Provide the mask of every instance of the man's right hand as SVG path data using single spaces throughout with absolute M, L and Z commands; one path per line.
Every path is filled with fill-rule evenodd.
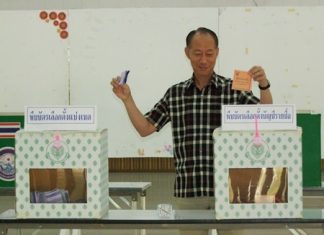
M 116 96 L 122 100 L 125 106 L 130 119 L 133 125 L 138 132 L 142 137 L 147 136 L 151 134 L 156 131 L 156 127 L 145 118 L 145 117 L 140 111 L 137 107 L 131 95 L 130 87 L 126 84 L 120 84 L 120 76 L 119 76 L 112 79 L 111 84 L 113 88 L 113 92 L 114 92 Z
M 116 96 L 122 100 L 124 102 L 126 102 L 131 96 L 131 92 L 129 86 L 126 84 L 121 84 L 119 83 L 121 78 L 122 77 L 118 76 L 114 78 L 113 78 L 111 82 L 113 89 L 112 89 Z

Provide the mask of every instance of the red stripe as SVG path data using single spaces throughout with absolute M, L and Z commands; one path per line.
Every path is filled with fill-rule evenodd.
M 16 126 L 20 126 L 20 122 L 0 122 L 0 126 L 12 126 L 10 125 Z
M 15 135 L 0 135 L 0 138 L 15 138 Z

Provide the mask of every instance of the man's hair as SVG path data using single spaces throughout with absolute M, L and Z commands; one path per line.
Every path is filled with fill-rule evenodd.
M 193 37 L 198 33 L 204 34 L 208 34 L 213 37 L 213 40 L 214 38 L 216 48 L 218 48 L 218 38 L 215 32 L 207 28 L 201 27 L 197 28 L 199 29 L 193 30 L 190 32 L 189 33 L 186 38 L 186 46 L 189 47 L 191 43 Z

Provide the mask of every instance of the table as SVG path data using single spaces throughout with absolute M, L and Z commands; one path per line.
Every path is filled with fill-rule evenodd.
M 265 229 L 277 228 L 286 229 L 313 228 L 320 228 L 324 230 L 324 209 L 304 209 L 303 218 L 293 219 L 247 219 L 225 220 L 216 220 L 214 211 L 202 211 L 198 210 L 192 211 L 176 211 L 175 219 L 162 219 L 157 216 L 157 210 L 134 210 L 110 210 L 108 214 L 101 219 L 16 219 L 14 210 L 8 210 L 0 214 L 0 234 L 6 235 L 7 229 L 25 229 L 29 228 L 40 229 L 128 229 L 163 229 L 218 229 L 222 230 L 233 229 L 256 229 L 260 228 Z M 131 192 L 145 195 L 147 190 L 152 184 L 148 182 L 134 184 L 131 182 L 117 182 L 111 185 L 110 194 L 113 195 L 125 195 L 132 195 Z M 308 188 L 304 189 L 304 195 L 313 196 L 323 196 L 324 192 L 323 188 L 316 187 L 314 188 Z M 1 195 L 10 194 L 7 190 L 2 190 Z M 137 199 L 134 193 L 131 200 Z M 14 190 L 12 190 L 10 195 L 14 195 Z M 118 191 L 111 190 L 113 188 Z M 134 189 L 130 190 L 131 186 Z
M 120 209 L 120 206 L 111 199 L 111 196 L 119 196 L 117 197 L 130 196 L 131 198 L 131 206 L 129 206 L 133 209 L 137 209 L 138 200 L 138 196 L 140 196 L 140 199 L 141 209 L 145 209 L 146 207 L 146 191 L 152 186 L 152 182 L 109 182 L 109 193 L 110 197 L 109 199 L 112 204 L 118 209 Z M 0 188 L 0 196 L 15 196 L 15 188 L 9 187 L 11 188 L 7 188 L 4 187 Z
M 130 196 L 131 198 L 131 203 L 130 207 L 133 209 L 137 209 L 138 199 L 138 195 L 140 195 L 140 199 L 141 209 L 145 210 L 146 208 L 146 191 L 152 186 L 152 182 L 109 182 L 109 196 L 110 194 L 109 201 L 118 209 L 122 208 L 110 197 L 115 196 L 117 196 L 121 198 L 128 205 L 128 201 L 122 196 Z
M 131 207 L 133 210 L 137 210 L 139 198 L 140 196 L 140 201 L 141 209 L 144 210 L 146 209 L 146 191 L 152 186 L 152 182 L 109 182 L 109 199 L 110 203 L 118 209 L 122 209 L 112 198 L 113 196 L 117 196 L 121 198 L 121 200 Z M 0 188 L 0 196 L 15 196 L 15 188 Z M 60 235 L 68 234 L 72 231 L 61 230 Z M 131 202 L 130 204 L 124 196 L 131 196 Z M 143 228 L 140 232 L 141 235 L 147 234 Z M 75 234 L 81 234 L 80 231 L 74 231 Z M 0 230 L 0 234 L 3 234 Z
M 36 229 L 59 229 L 63 228 L 68 229 L 184 229 L 218 229 L 222 230 L 259 228 L 266 229 L 271 229 L 275 228 L 280 229 L 318 228 L 324 229 L 324 209 L 304 209 L 303 218 L 277 219 L 239 219 L 215 220 L 215 212 L 212 210 L 175 210 L 175 218 L 171 219 L 160 219 L 156 210 L 111 210 L 101 219 L 16 219 L 14 209 L 10 209 L 0 214 L 0 234 L 5 235 L 8 229 L 14 228 L 19 229 L 33 228 Z

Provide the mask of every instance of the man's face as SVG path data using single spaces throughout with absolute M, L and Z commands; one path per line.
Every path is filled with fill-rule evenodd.
M 209 79 L 213 72 L 219 50 L 220 49 L 216 48 L 215 42 L 212 36 L 208 34 L 197 33 L 193 37 L 190 46 L 185 49 L 186 54 L 191 63 L 194 72 L 197 79 L 203 78 L 207 78 Z

